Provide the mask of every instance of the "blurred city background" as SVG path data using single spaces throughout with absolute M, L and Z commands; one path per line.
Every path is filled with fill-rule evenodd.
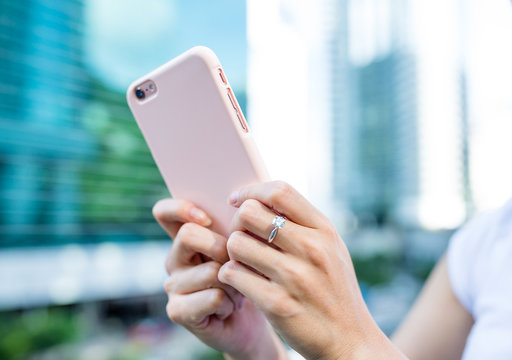
M 221 60 L 273 178 L 289 181 L 332 218 L 351 250 L 365 300 L 380 326 L 389 334 L 402 319 L 435 262 L 443 254 L 452 233 L 474 214 L 500 205 L 512 195 L 512 169 L 509 158 L 512 151 L 512 47 L 512 8 L 508 0 L 321 0 L 317 1 L 271 0 L 165 0 L 129 1 L 74 0 L 66 1 L 32 0 L 0 2 L 0 359 L 215 359 L 221 356 L 166 319 L 163 262 L 171 242 L 151 216 L 152 204 L 169 195 L 127 106 L 124 92 L 130 82 L 193 46 L 202 44 L 213 49 Z

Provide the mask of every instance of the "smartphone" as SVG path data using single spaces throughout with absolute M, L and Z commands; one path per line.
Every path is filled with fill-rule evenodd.
M 191 201 L 208 213 L 213 221 L 211 229 L 220 234 L 228 236 L 231 221 L 235 211 L 227 202 L 227 198 L 231 192 L 244 186 L 269 180 L 269 176 L 232 89 L 217 57 L 209 48 L 198 46 L 189 50 L 132 83 L 127 90 L 127 101 L 162 176 L 172 197 Z

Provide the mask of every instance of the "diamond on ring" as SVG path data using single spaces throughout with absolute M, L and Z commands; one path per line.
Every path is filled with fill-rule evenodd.
M 268 243 L 272 243 L 272 242 L 275 238 L 279 229 L 282 229 L 284 226 L 286 221 L 284 217 L 276 215 L 274 219 L 273 218 L 272 224 L 274 227 L 274 228 L 271 232 L 268 239 Z

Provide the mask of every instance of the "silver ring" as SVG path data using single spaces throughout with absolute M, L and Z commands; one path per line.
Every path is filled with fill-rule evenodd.
M 278 230 L 283 228 L 285 224 L 286 221 L 284 217 L 276 215 L 274 219 L 273 218 L 272 224 L 274 227 L 274 228 L 270 233 L 269 237 L 268 238 L 268 243 L 272 243 L 275 238 L 277 235 Z

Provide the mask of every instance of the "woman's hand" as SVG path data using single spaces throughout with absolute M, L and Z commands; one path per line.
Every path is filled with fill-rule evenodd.
M 403 358 L 374 322 L 362 298 L 350 257 L 346 247 L 330 221 L 292 188 L 283 182 L 271 182 L 246 188 L 232 194 L 229 200 L 238 210 L 233 221 L 233 231 L 226 244 L 230 260 L 223 265 L 219 273 L 220 281 L 235 288 L 251 300 L 267 317 L 278 332 L 291 346 L 308 359 L 380 359 Z M 286 224 L 278 232 L 272 244 L 268 244 L 267 239 L 273 228 L 272 221 L 278 213 L 286 218 Z
M 277 359 L 284 358 L 284 347 L 279 340 L 262 314 L 249 300 L 245 300 L 241 294 L 230 286 L 218 282 L 218 269 L 229 260 L 226 248 L 226 238 L 207 229 L 212 222 L 205 213 L 189 202 L 172 199 L 158 201 L 153 210 L 153 215 L 174 241 L 166 261 L 166 268 L 169 275 L 164 286 L 169 298 L 167 312 L 172 321 L 185 327 L 206 344 L 227 354 L 233 359 Z

